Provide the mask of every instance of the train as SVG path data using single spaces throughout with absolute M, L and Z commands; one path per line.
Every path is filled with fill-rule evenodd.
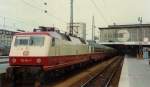
M 7 45 L 0 44 L 0 56 L 8 56 L 9 55 L 10 47 L 11 46 L 5 46 Z
M 10 78 L 18 75 L 25 74 L 27 74 L 26 77 L 29 73 L 36 77 L 42 79 L 45 75 L 47 78 L 47 72 L 63 70 L 75 66 L 81 65 L 85 63 L 96 62 L 105 60 L 117 55 L 117 50 L 116 50 L 112 48 L 101 45 L 98 44 L 92 41 L 87 41 L 79 37 L 66 33 L 62 33 L 54 27 L 45 27 L 41 26 L 37 29 L 34 29 L 33 32 L 24 32 L 16 33 L 13 37 L 13 38 L 9 55 L 9 61 L 10 67 L 8 67 L 7 72 L 7 73 Z

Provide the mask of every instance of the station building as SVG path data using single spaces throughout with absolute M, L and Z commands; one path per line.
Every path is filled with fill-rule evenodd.
M 112 46 L 120 49 L 121 50 L 131 54 L 136 55 L 141 58 L 145 57 L 144 56 L 145 51 L 146 52 L 150 55 L 150 24 L 130 24 L 126 25 L 110 25 L 107 27 L 99 28 L 100 32 L 100 36 L 99 43 L 102 44 Z
M 11 46 L 11 44 L 12 38 L 15 33 L 15 32 L 7 30 L 1 29 L 0 30 L 0 45 Z

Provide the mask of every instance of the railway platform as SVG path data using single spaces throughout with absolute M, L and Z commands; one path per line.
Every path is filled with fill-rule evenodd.
M 125 56 L 124 62 L 120 78 L 119 87 L 150 87 L 150 68 L 149 61 L 147 60 L 138 59 L 133 57 L 127 56 Z
M 3 73 L 5 73 L 8 66 L 9 66 L 8 61 L 8 56 L 0 56 L 0 74 Z

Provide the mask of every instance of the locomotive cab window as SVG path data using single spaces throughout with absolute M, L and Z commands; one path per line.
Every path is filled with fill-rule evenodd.
M 35 46 L 43 46 L 44 44 L 44 37 L 42 36 L 31 36 L 30 41 L 30 45 Z
M 14 43 L 15 46 L 22 45 L 28 45 L 29 44 L 29 40 L 30 38 L 29 37 L 19 36 L 21 37 L 17 36 L 15 40 L 15 45 Z
M 24 45 L 23 46 L 27 45 L 32 46 L 43 46 L 44 44 L 44 36 L 17 36 L 15 40 L 15 44 L 13 45 L 18 46 Z

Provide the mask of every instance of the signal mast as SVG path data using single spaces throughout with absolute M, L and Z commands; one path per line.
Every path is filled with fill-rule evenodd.
M 73 0 L 71 0 L 70 5 L 70 29 L 69 34 L 72 35 L 73 35 L 73 21 L 74 23 L 73 18 Z

